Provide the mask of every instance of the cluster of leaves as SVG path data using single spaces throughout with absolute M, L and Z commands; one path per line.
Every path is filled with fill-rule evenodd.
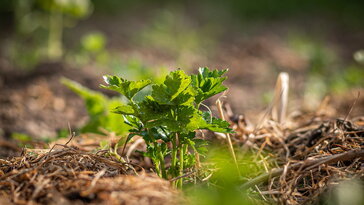
M 227 78 L 222 76 L 228 70 L 214 70 L 212 71 L 207 68 L 200 68 L 198 74 L 194 75 L 187 75 L 184 71 L 180 70 L 170 72 L 162 83 L 153 83 L 149 80 L 130 81 L 116 76 L 103 76 L 107 85 L 101 85 L 104 88 L 117 91 L 128 99 L 128 103 L 114 108 L 113 112 L 123 115 L 124 123 L 132 127 L 127 138 L 127 142 L 133 137 L 137 135 L 142 136 L 148 146 L 145 155 L 151 158 L 154 163 L 156 171 L 162 178 L 174 178 L 183 174 L 185 170 L 194 166 L 199 154 L 203 154 L 205 142 L 201 139 L 196 138 L 196 130 L 203 129 L 219 132 L 230 132 L 229 123 L 220 119 L 213 117 L 210 112 L 204 112 L 198 109 L 202 102 L 212 96 L 222 92 L 227 89 L 222 83 Z M 182 178 L 176 182 L 176 186 L 182 186 L 183 183 Z M 170 159 L 167 165 L 166 158 Z

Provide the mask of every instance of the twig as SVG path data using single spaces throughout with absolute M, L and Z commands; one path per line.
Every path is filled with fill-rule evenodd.
M 349 110 L 349 111 L 344 119 L 345 122 L 349 116 L 350 115 L 358 100 L 360 96 L 360 92 L 358 92 L 357 96 Z
M 129 148 L 126 154 L 126 155 L 128 159 L 132 153 L 136 148 L 137 146 L 144 142 L 144 139 L 142 138 L 140 138 L 136 140 Z
M 91 194 L 93 190 L 96 185 L 97 181 L 104 175 L 105 175 L 105 174 L 107 170 L 105 167 L 104 169 L 103 169 L 96 174 L 94 178 L 91 182 L 91 184 L 89 188 L 81 193 L 82 196 L 86 196 L 90 194 L 90 192 Z
M 305 170 L 310 170 L 319 166 L 323 164 L 330 164 L 335 163 L 339 161 L 345 161 L 357 158 L 364 158 L 364 149 L 359 149 L 361 150 L 353 150 L 346 152 L 329 156 L 318 159 L 312 160 L 306 160 L 302 163 L 297 163 L 287 167 L 287 171 L 295 169 L 302 167 Z M 283 168 L 277 168 L 270 171 L 272 172 L 265 173 L 247 182 L 241 186 L 241 188 L 246 189 L 261 183 L 269 179 L 270 178 L 275 177 L 283 173 L 285 169 Z
M 195 173 L 195 171 L 191 171 L 193 172 L 189 172 L 183 175 L 178 176 L 169 180 L 171 182 L 175 181 L 182 178 L 189 176 Z
M 240 171 L 237 161 L 233 146 L 231 140 L 229 133 L 226 133 L 226 139 L 228 144 L 229 150 L 232 156 L 236 167 L 239 175 L 240 177 Z M 220 99 L 219 98 L 216 102 L 217 107 L 221 118 L 222 120 L 226 120 L 225 119 L 221 103 Z
M 66 141 L 65 146 L 67 146 L 75 136 L 75 134 L 76 133 L 72 132 L 71 127 L 69 121 L 68 123 L 68 127 L 70 136 L 71 136 L 67 142 Z
M 59 145 L 58 146 L 68 147 L 67 146 L 75 136 L 75 134 L 76 133 L 72 132 L 69 121 L 68 124 L 68 125 L 70 137 L 68 141 L 63 145 L 59 144 L 54 144 L 51 148 L 48 153 L 48 157 L 49 156 L 51 152 L 52 152 L 55 147 L 55 146 Z

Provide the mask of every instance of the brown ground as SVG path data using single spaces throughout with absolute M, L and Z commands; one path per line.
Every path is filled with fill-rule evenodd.
M 67 128 L 68 121 L 72 127 L 78 127 L 86 120 L 86 113 L 83 102 L 80 98 L 60 83 L 60 77 L 66 77 L 75 80 L 93 89 L 97 89 L 100 82 L 100 77 L 88 71 L 77 69 L 70 69 L 59 63 L 47 63 L 39 66 L 34 70 L 29 73 L 25 73 L 20 71 L 8 70 L 0 70 L 0 87 L 1 91 L 0 100 L 0 127 L 3 132 L 2 136 L 8 137 L 14 132 L 29 134 L 30 136 L 55 137 L 57 131 Z

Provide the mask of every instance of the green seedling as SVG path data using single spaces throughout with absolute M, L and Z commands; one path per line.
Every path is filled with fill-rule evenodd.
M 212 71 L 207 68 L 200 68 L 198 74 L 194 75 L 187 75 L 184 71 L 180 70 L 170 72 L 162 83 L 154 83 L 149 80 L 130 81 L 116 76 L 103 76 L 107 85 L 100 85 L 104 88 L 116 91 L 123 95 L 128 100 L 127 104 L 116 107 L 112 111 L 122 115 L 125 123 L 131 127 L 126 143 L 136 135 L 142 136 L 146 143 L 147 149 L 144 156 L 150 157 L 154 164 L 156 173 L 160 176 L 166 179 L 175 179 L 174 184 L 178 187 L 182 187 L 183 183 L 183 176 L 186 170 L 193 169 L 199 155 L 203 155 L 206 150 L 206 141 L 196 137 L 196 131 L 202 129 L 225 133 L 231 132 L 228 122 L 219 119 L 212 116 L 211 112 L 205 112 L 198 109 L 203 101 L 227 89 L 222 83 L 227 78 L 222 75 L 228 70 L 214 70 Z

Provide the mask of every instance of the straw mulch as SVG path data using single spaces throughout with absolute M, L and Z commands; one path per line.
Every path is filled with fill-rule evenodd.
M 101 154 L 82 151 L 72 147 L 65 146 L 64 148 L 53 150 L 27 150 L 22 156 L 0 161 L 0 198 L 1 204 L 60 204 L 64 205 L 71 204 L 73 205 L 80 204 L 171 204 L 176 203 L 178 192 L 170 187 L 170 183 L 152 174 L 148 174 L 141 171 L 136 172 L 139 167 L 134 168 L 134 165 L 120 162 L 110 157 L 106 157 Z
M 232 138 L 237 154 L 241 154 L 249 150 L 255 157 L 255 163 L 265 167 L 255 178 L 244 178 L 241 188 L 255 192 L 264 204 L 274 203 L 295 205 L 316 203 L 321 199 L 341 181 L 356 179 L 361 182 L 364 178 L 364 116 L 351 119 L 337 119 L 330 115 L 317 112 L 313 114 L 305 114 L 291 115 L 285 123 L 281 123 L 271 120 L 266 120 L 259 125 L 253 126 L 243 117 L 236 117 L 230 116 L 232 126 L 236 132 Z M 148 171 L 152 166 L 148 159 L 136 154 L 127 153 L 131 160 L 128 164 L 122 162 L 107 152 L 101 150 L 96 152 L 99 140 L 80 136 L 59 145 L 52 149 L 25 149 L 20 156 L 0 160 L 0 204 L 160 204 L 174 204 L 183 203 L 184 199 L 181 193 L 171 187 L 170 182 L 163 180 Z M 137 141 L 128 146 L 127 150 L 143 149 L 144 144 Z M 8 149 L 13 147 L 7 144 Z
M 235 140 L 239 143 L 243 144 L 243 148 L 251 150 L 257 155 L 256 159 L 256 163 L 264 165 L 265 169 L 261 174 L 255 178 L 250 179 L 241 187 L 250 189 L 256 192 L 262 199 L 268 203 L 289 204 L 313 204 L 318 202 L 340 182 L 347 180 L 353 180 L 362 181 L 364 178 L 364 117 L 358 117 L 351 120 L 337 119 L 321 114 L 316 113 L 314 114 L 299 115 L 282 124 L 267 119 L 259 129 L 249 129 L 249 124 L 241 117 L 234 125 L 237 132 Z

